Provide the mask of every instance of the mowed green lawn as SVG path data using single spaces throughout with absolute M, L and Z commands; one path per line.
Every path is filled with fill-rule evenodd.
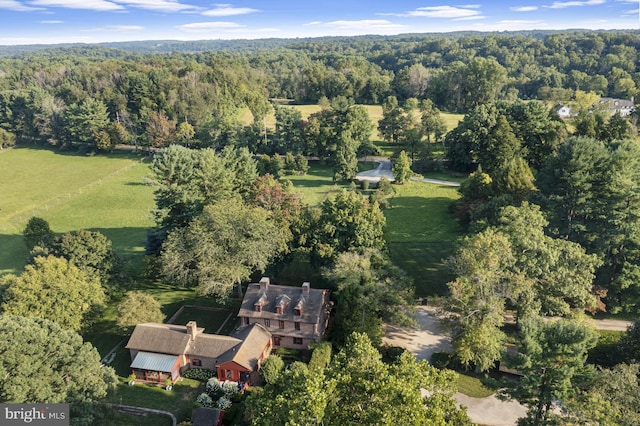
M 396 192 L 391 201 L 391 208 L 385 210 L 387 223 L 391 257 L 395 264 L 408 272 L 413 279 L 416 286 L 416 295 L 420 297 L 446 295 L 446 283 L 452 278 L 442 261 L 452 253 L 455 242 L 461 231 L 457 222 L 449 213 L 449 205 L 459 197 L 457 188 L 421 182 L 411 181 L 402 185 L 393 185 Z
M 448 211 L 449 205 L 460 196 L 454 187 L 411 181 L 405 184 L 392 186 L 396 192 L 391 201 L 391 208 L 385 210 L 391 257 L 394 263 L 409 273 L 416 285 L 416 293 L 418 297 L 446 295 L 446 284 L 452 277 L 442 261 L 453 252 L 454 243 L 461 233 L 457 221 Z M 312 162 L 308 175 L 287 177 L 293 184 L 296 191 L 300 193 L 304 202 L 310 205 L 317 205 L 332 192 L 346 186 L 333 184 L 331 167 Z M 444 173 L 437 176 L 445 179 L 449 176 Z
M 29 217 L 37 216 L 47 220 L 55 234 L 83 229 L 98 230 L 110 238 L 119 254 L 129 260 L 141 256 L 147 231 L 153 224 L 149 211 L 154 207 L 152 187 L 144 184 L 144 177 L 149 175 L 149 170 L 140 155 L 119 152 L 107 155 L 91 156 L 81 156 L 44 149 L 16 148 L 0 152 L 0 274 L 20 272 L 28 253 L 23 241 L 22 232 Z

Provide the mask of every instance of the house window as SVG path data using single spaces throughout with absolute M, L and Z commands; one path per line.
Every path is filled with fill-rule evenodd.
M 244 317 L 244 323 L 245 325 L 249 325 L 250 324 L 250 320 L 249 317 Z
M 226 370 L 225 373 L 226 378 L 228 379 L 232 379 L 232 371 L 230 370 Z
M 294 315 L 299 316 L 301 315 L 301 309 L 299 308 L 295 308 L 294 311 Z
M 280 306 L 276 307 L 276 313 L 278 314 L 282 314 L 283 312 L 282 308 L 283 307 Z
M 266 328 L 270 327 L 270 321 L 269 319 L 265 319 L 264 322 L 265 327 L 268 327 Z
M 279 336 L 273 336 L 273 342 L 274 346 L 280 346 L 281 337 Z
M 254 308 L 255 312 L 262 312 L 262 305 L 258 304 L 257 304 L 253 306 L 255 307 Z
M 203 366 L 202 365 L 202 361 L 199 359 L 191 359 L 191 362 L 192 366 L 197 367 Z
M 285 327 L 285 322 L 282 320 L 280 320 L 279 323 L 279 327 L 280 329 L 284 329 Z
M 295 330 L 299 331 L 300 329 L 300 324 L 299 322 L 295 322 L 294 325 Z
M 293 339 L 293 343 L 298 345 L 302 345 L 303 341 L 303 339 L 302 338 L 294 337 Z

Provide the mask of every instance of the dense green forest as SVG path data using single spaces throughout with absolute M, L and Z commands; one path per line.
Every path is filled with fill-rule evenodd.
M 176 122 L 188 124 L 196 131 L 193 137 L 185 124 L 179 136 L 185 141 L 193 138 L 208 146 L 232 144 L 256 147 L 260 132 L 258 128 L 238 129 L 237 109 L 247 105 L 258 124 L 269 110 L 268 99 L 284 98 L 303 103 L 316 103 L 323 99 L 344 96 L 362 104 L 379 104 L 391 94 L 401 101 L 410 98 L 431 99 L 437 108 L 451 112 L 465 112 L 480 104 L 497 100 L 538 99 L 553 102 L 569 102 L 576 91 L 592 92 L 600 96 L 628 99 L 637 92 L 639 34 L 635 32 L 574 32 L 545 34 L 423 35 L 384 37 L 330 38 L 289 41 L 255 42 L 252 48 L 242 49 L 243 43 L 237 42 L 235 50 L 227 50 L 224 43 L 216 50 L 185 53 L 141 54 L 134 44 L 116 45 L 118 49 L 101 46 L 72 46 L 18 53 L 0 60 L 0 122 L 3 144 L 13 137 L 21 141 L 87 145 L 99 149 L 132 138 L 141 144 L 160 146 L 168 142 Z M 185 50 L 197 50 L 185 42 Z

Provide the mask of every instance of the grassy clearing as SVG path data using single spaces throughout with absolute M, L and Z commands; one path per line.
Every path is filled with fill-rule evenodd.
M 468 396 L 476 398 L 484 398 L 493 395 L 496 390 L 486 386 L 479 378 L 469 375 L 457 372 L 456 384 L 458 391 Z
M 152 187 L 143 184 L 143 177 L 149 175 L 148 166 L 141 162 L 141 157 L 135 154 L 123 153 L 89 157 L 58 153 L 45 149 L 14 148 L 0 153 L 0 194 L 3 194 L 0 206 L 0 274 L 17 272 L 21 270 L 28 253 L 22 238 L 22 229 L 30 217 L 39 216 L 48 221 L 53 231 L 59 233 L 82 229 L 100 231 L 112 240 L 115 249 L 132 265 L 138 265 L 142 262 L 132 261 L 141 257 L 147 230 L 153 223 L 148 213 L 154 205 Z
M 190 418 L 191 413 L 195 403 L 195 400 L 199 393 L 204 392 L 204 385 L 197 381 L 183 378 L 175 384 L 172 391 L 168 391 L 160 387 L 149 386 L 137 384 L 133 386 L 129 386 L 123 378 L 114 391 L 107 397 L 105 402 L 157 409 L 172 412 L 177 418 L 179 422 Z
M 309 205 L 314 206 L 318 205 L 332 192 L 338 190 L 341 186 L 337 184 L 333 181 L 333 170 L 331 166 L 327 165 L 323 165 L 316 161 L 311 161 L 309 172 L 305 175 L 300 175 L 284 176 L 293 184 L 296 191 L 300 193 L 303 201 Z
M 448 212 L 449 205 L 459 197 L 456 188 L 419 182 L 409 182 L 403 185 L 394 186 L 396 192 L 391 201 L 392 208 L 384 210 L 387 222 L 391 256 L 394 263 L 406 271 L 414 280 L 416 287 L 416 295 L 420 297 L 427 296 L 446 294 L 446 284 L 451 278 L 442 261 L 452 253 L 454 243 L 461 231 L 457 223 Z

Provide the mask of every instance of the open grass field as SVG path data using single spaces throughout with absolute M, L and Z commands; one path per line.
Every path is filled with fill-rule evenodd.
M 30 217 L 37 216 L 47 220 L 55 233 L 62 233 L 75 230 L 86 229 L 102 232 L 111 240 L 119 254 L 127 259 L 139 258 L 142 252 L 148 228 L 153 225 L 149 212 L 154 207 L 152 188 L 142 182 L 149 173 L 148 167 L 139 155 L 127 153 L 118 153 L 90 157 L 61 153 L 46 149 L 15 148 L 0 153 L 0 274 L 20 272 L 28 253 L 22 238 L 22 230 Z M 131 266 L 141 262 L 130 262 Z
M 457 189 L 453 187 L 411 181 L 403 185 L 394 185 L 395 193 L 391 201 L 391 208 L 384 211 L 387 221 L 391 257 L 394 263 L 409 273 L 416 285 L 416 295 L 420 297 L 439 295 L 444 295 L 446 291 L 446 284 L 451 278 L 442 261 L 451 254 L 456 240 L 461 232 L 457 223 L 448 212 L 449 205 L 458 198 Z

